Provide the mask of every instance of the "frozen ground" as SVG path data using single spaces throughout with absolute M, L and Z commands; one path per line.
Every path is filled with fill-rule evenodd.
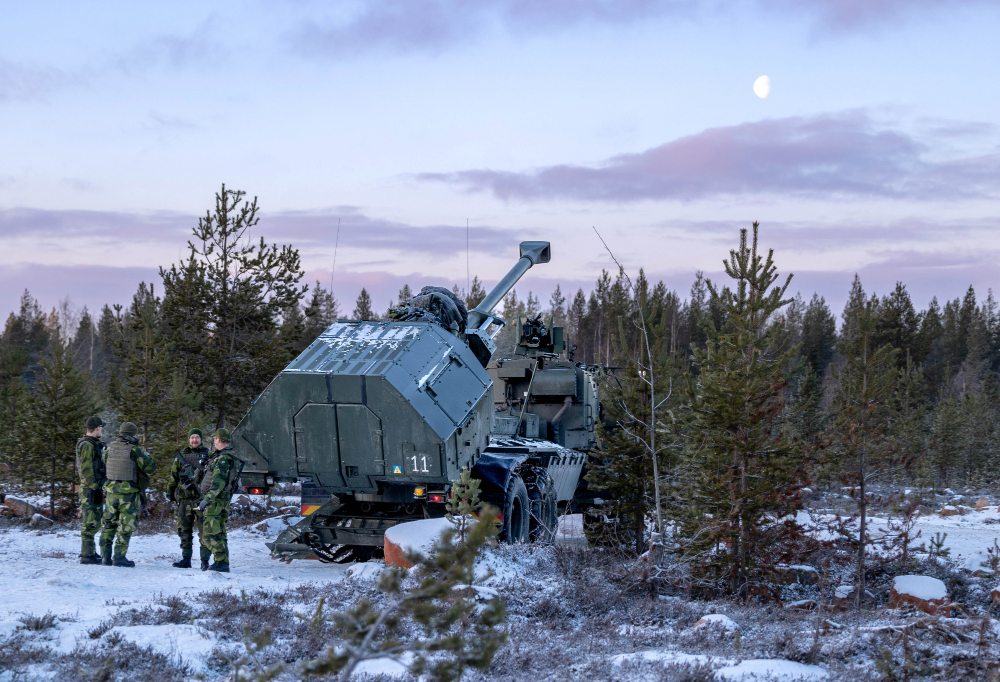
M 180 556 L 176 535 L 135 535 L 128 556 L 137 562 L 134 569 L 79 565 L 79 533 L 59 528 L 40 532 L 9 523 L 0 527 L 0 682 L 40 679 L 89 679 L 112 649 L 124 651 L 122 642 L 135 644 L 136 657 L 162 656 L 153 662 L 170 673 L 141 679 L 228 679 L 226 658 L 240 655 L 242 626 L 276 628 L 276 657 L 320 651 L 329 639 L 315 638 L 293 614 L 310 615 L 322 595 L 330 608 L 344 608 L 361 597 L 378 598 L 372 585 L 379 565 L 327 565 L 315 561 L 275 562 L 264 547 L 265 533 L 248 528 L 230 532 L 231 574 L 174 569 L 170 564 Z M 507 601 L 512 640 L 498 654 L 494 671 L 471 679 L 631 680 L 876 679 L 875 660 L 896 622 L 894 613 L 881 611 L 861 620 L 849 614 L 835 617 L 843 631 L 812 642 L 819 621 L 811 614 L 797 614 L 777 606 L 760 607 L 653 597 L 628 586 L 641 583 L 619 558 L 586 548 L 578 515 L 561 519 L 558 547 L 504 548 L 489 554 L 483 564 L 497 574 L 490 585 Z M 990 511 L 946 518 L 927 516 L 917 522 L 924 543 L 936 533 L 948 533 L 945 543 L 960 567 L 967 558 L 985 554 L 1000 536 L 1000 516 L 994 506 Z M 367 663 L 360 672 L 405 679 L 404 667 L 388 660 Z M 736 623 L 738 629 L 693 627 L 710 612 Z M 980 592 L 989 592 L 996 580 L 969 579 Z M 994 642 L 997 634 L 992 626 L 987 631 Z M 284 524 L 270 523 L 271 534 Z M 29 653 L 11 657 L 12 649 Z M 297 679 L 291 672 L 280 679 Z

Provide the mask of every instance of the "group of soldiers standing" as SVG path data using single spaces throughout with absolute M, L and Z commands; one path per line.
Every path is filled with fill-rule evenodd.
M 102 441 L 104 422 L 96 415 L 86 421 L 86 435 L 78 441 L 76 452 L 80 478 L 81 530 L 80 563 L 132 567 L 136 564 L 126 557 L 130 539 L 136 529 L 140 506 L 140 494 L 157 468 L 155 460 L 138 444 L 136 424 L 123 422 L 116 437 L 108 444 Z M 202 444 L 202 430 L 193 427 L 188 434 L 188 445 L 175 454 L 172 462 L 168 495 L 176 510 L 176 528 L 180 539 L 182 558 L 172 566 L 179 568 L 190 568 L 193 554 L 193 533 L 196 528 L 199 535 L 201 570 L 230 572 L 226 529 L 230 503 L 239 475 L 228 429 L 219 429 L 213 434 L 214 452 Z M 100 530 L 100 554 L 94 542 Z

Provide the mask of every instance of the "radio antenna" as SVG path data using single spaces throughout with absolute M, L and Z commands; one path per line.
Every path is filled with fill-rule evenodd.
M 332 296 L 333 283 L 335 271 L 337 255 L 337 251 L 339 246 L 339 236 L 341 219 L 338 216 L 338 225 L 335 244 L 335 251 L 331 273 L 331 279 L 330 292 Z
M 471 295 L 471 281 L 470 277 L 469 256 L 469 220 L 467 217 L 467 283 L 467 296 Z

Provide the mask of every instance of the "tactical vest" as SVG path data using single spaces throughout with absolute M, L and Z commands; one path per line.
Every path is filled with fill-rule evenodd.
M 225 451 L 219 451 L 216 457 L 221 457 L 221 453 L 226 452 L 232 460 L 227 481 L 221 492 L 234 493 L 245 462 L 235 456 L 231 450 Z M 199 487 L 202 495 L 205 495 L 211 488 L 214 477 L 214 459 L 206 469 L 202 480 Z
M 106 474 L 109 481 L 124 481 L 137 483 L 137 465 L 130 457 L 131 451 L 134 445 L 118 437 L 109 445 L 106 458 Z
M 180 483 L 183 488 L 187 490 L 192 491 L 202 483 L 205 471 L 200 462 L 201 452 L 186 448 L 177 453 L 177 457 L 183 461 L 183 466 L 179 473 Z M 201 472 L 201 478 L 197 475 Z

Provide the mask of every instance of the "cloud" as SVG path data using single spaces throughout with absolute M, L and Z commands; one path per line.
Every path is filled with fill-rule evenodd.
M 962 6 L 999 6 L 997 0 L 760 0 L 760 4 L 766 7 L 784 11 L 807 12 L 815 17 L 815 28 L 821 31 L 835 33 L 843 33 L 867 29 L 875 26 L 897 25 L 903 20 L 916 14 L 931 15 L 942 12 L 953 12 Z
M 659 16 L 691 13 L 699 4 L 697 0 L 549 0 L 542 2 L 531 0 L 377 0 L 361 4 L 358 11 L 347 19 L 322 21 L 311 18 L 302 22 L 291 39 L 297 50 L 318 55 L 340 57 L 375 51 L 395 53 L 420 52 L 438 52 L 453 45 L 469 42 L 495 29 L 519 34 L 556 31 L 587 23 L 619 25 L 633 23 Z
M 0 59 L 0 102 L 20 100 L 36 100 L 41 99 L 51 91 L 76 83 L 77 79 L 56 68 L 42 65 L 28 65 Z
M 646 200 L 692 200 L 722 195 L 769 195 L 821 197 L 873 197 L 941 200 L 963 197 L 993 197 L 1000 188 L 1000 151 L 950 160 L 938 160 L 933 139 L 919 140 L 905 132 L 878 125 L 864 112 L 854 111 L 829 115 L 775 119 L 709 129 L 642 152 L 615 156 L 596 166 L 557 165 L 526 172 L 477 169 L 448 173 L 424 173 L 417 179 L 454 184 L 470 192 L 488 192 L 503 200 L 570 199 L 584 201 L 628 202 Z
M 416 253 L 441 257 L 457 255 L 466 250 L 466 227 L 455 225 L 416 226 L 367 216 L 354 207 L 346 206 L 311 212 L 260 212 L 261 221 L 252 233 L 255 239 L 263 236 L 268 243 L 289 243 L 300 249 L 333 248 L 337 245 L 338 220 L 340 224 L 339 248 L 370 250 L 375 254 L 396 253 Z M 191 236 L 191 228 L 197 224 L 198 216 L 168 212 L 144 214 L 105 211 L 20 209 L 0 209 L 0 239 L 26 238 L 36 240 L 58 240 L 58 248 L 72 250 L 79 241 L 110 243 L 131 239 L 141 233 L 145 244 L 160 246 L 183 246 Z M 516 237 L 511 231 L 489 226 L 479 226 L 468 231 L 468 250 L 477 253 L 492 253 L 509 246 Z M 67 183 L 81 190 L 87 187 L 73 185 L 74 179 L 67 179 Z
M 438 53 L 454 46 L 470 43 L 491 32 L 524 35 L 559 32 L 582 25 L 624 26 L 666 17 L 711 18 L 738 10 L 750 12 L 761 9 L 787 14 L 791 12 L 808 17 L 820 33 L 842 33 L 864 30 L 874 26 L 891 26 L 912 15 L 954 10 L 958 6 L 996 6 L 999 0 L 745 0 L 723 4 L 714 0 L 493 0 L 372 0 L 356 4 L 352 14 L 317 19 L 317 6 L 310 5 L 310 16 L 300 22 L 288 40 L 294 50 L 313 55 L 338 58 L 372 52 L 395 53 L 429 52 Z

